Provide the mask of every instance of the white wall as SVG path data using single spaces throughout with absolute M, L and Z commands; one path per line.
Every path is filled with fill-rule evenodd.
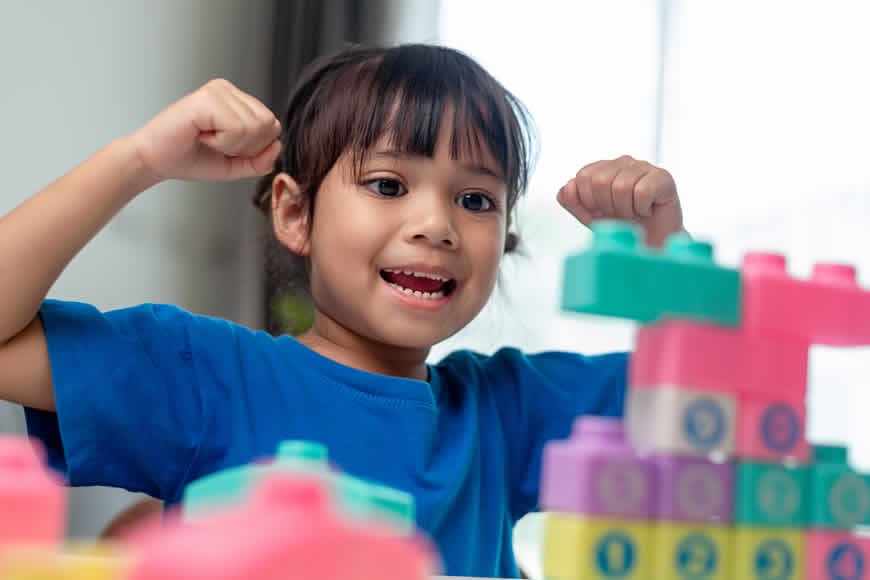
M 135 129 L 162 108 L 213 77 L 222 76 L 261 98 L 268 94 L 272 24 L 272 0 L 93 0 L 70 2 L 33 0 L 0 4 L 0 158 L 3 168 L 0 213 L 5 213 L 111 140 Z M 249 202 L 252 180 L 228 185 L 167 183 L 154 188 L 129 206 L 76 258 L 51 291 L 50 297 L 87 301 L 107 309 L 148 301 L 175 303 L 198 312 L 223 316 L 248 324 L 259 324 L 259 269 L 253 246 L 259 222 Z M 73 491 L 70 533 L 77 536 L 96 534 L 115 512 L 132 498 L 125 492 L 91 489 Z M 22 429 L 18 409 L 0 406 L 0 432 Z

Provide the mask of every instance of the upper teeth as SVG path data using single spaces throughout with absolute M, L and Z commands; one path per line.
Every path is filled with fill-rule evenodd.
M 418 277 L 431 279 L 444 282 L 448 281 L 450 279 L 434 274 L 405 270 L 401 270 L 391 269 L 385 268 L 384 270 L 388 272 L 413 276 Z

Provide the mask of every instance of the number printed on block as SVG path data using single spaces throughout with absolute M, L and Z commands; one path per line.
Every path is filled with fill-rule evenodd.
M 730 566 L 732 558 L 730 547 L 731 528 L 726 526 L 702 526 L 665 521 L 656 523 L 653 527 L 653 579 L 706 580 L 730 580 Z
M 807 478 L 807 467 L 768 463 L 739 461 L 736 466 L 735 521 L 736 525 L 784 527 L 800 527 L 806 525 L 808 509 Z
M 806 411 L 803 399 L 793 402 L 756 400 L 751 397 L 744 397 L 739 399 L 737 445 L 736 453 L 740 458 L 773 461 L 779 461 L 790 458 L 803 462 L 809 457 L 809 447 L 805 438 L 806 426 Z
M 732 462 L 715 463 L 702 458 L 665 454 L 657 454 L 650 457 L 656 473 L 656 495 L 654 507 L 654 515 L 657 519 L 673 521 L 714 524 L 727 524 L 733 520 L 734 500 L 734 466 Z
M 545 577 L 563 580 L 618 579 L 629 580 L 646 580 L 650 578 L 651 556 L 650 522 L 639 520 L 624 520 L 584 517 L 561 513 L 548 513 L 546 520 L 543 565 Z
M 804 532 L 799 529 L 746 527 L 738 525 L 735 529 L 733 546 L 734 560 L 733 578 L 759 580 L 818 580 L 804 576 Z
M 868 547 L 870 539 L 856 537 L 847 532 L 839 531 L 810 529 L 807 533 L 806 541 L 807 577 L 812 579 L 825 580 L 868 580 Z
M 655 387 L 631 388 L 627 396 L 626 409 L 626 423 L 630 442 L 639 449 L 651 452 L 675 453 L 705 457 L 712 453 L 731 455 L 735 448 L 736 400 L 734 396 L 667 386 Z

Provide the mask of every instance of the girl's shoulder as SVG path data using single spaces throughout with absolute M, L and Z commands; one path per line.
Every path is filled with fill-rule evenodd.
M 101 310 L 96 306 L 88 303 L 48 299 L 41 306 L 40 313 L 48 338 L 53 342 L 72 340 L 85 342 L 99 340 L 108 344 L 132 342 L 150 351 L 168 349 L 223 350 L 242 349 L 255 345 L 261 349 L 276 348 L 275 339 L 266 332 L 249 328 L 243 325 L 221 317 L 195 313 L 177 305 L 158 303 L 146 303 L 110 310 Z
M 459 377 L 465 380 L 474 379 L 478 382 L 498 384 L 510 383 L 571 382 L 583 381 L 606 382 L 613 380 L 624 380 L 628 362 L 628 353 L 620 352 L 591 355 L 565 351 L 548 351 L 529 353 L 514 347 L 504 347 L 491 354 L 484 354 L 476 351 L 463 349 L 450 353 L 433 366 L 445 375 Z

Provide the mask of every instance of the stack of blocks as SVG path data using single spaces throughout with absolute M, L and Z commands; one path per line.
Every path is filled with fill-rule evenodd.
M 870 577 L 870 542 L 853 533 L 856 526 L 870 521 L 870 478 L 849 468 L 845 447 L 809 446 L 805 435 L 808 356 L 810 345 L 855 346 L 870 344 L 870 293 L 858 287 L 854 267 L 819 263 L 808 281 L 789 277 L 783 257 L 771 254 L 747 254 L 740 271 L 715 266 L 711 246 L 679 234 L 668 239 L 663 252 L 641 247 L 639 230 L 621 222 L 601 222 L 595 226 L 592 248 L 567 260 L 563 306 L 566 310 L 622 317 L 642 323 L 631 359 L 624 420 L 579 417 L 569 440 L 550 443 L 544 451 L 540 505 L 552 513 L 547 522 L 544 560 L 545 576 L 558 579 L 592 578 L 718 580 L 736 579 L 783 580 L 856 580 Z

